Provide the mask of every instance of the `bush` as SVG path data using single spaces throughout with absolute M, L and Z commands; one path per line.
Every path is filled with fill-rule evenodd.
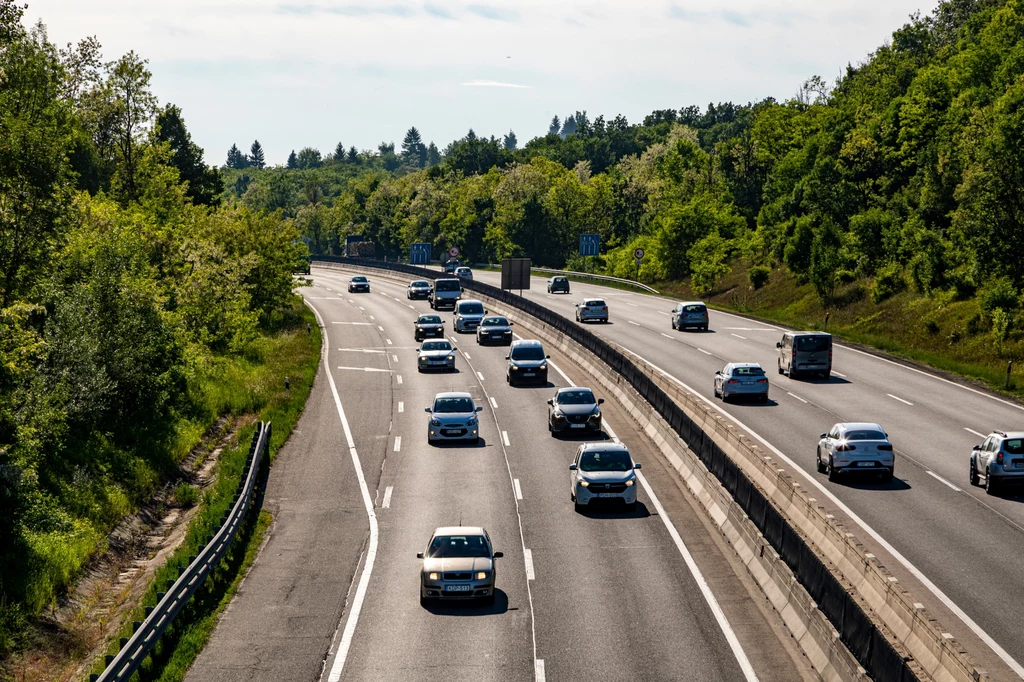
M 174 498 L 178 506 L 186 509 L 194 506 L 198 499 L 198 492 L 196 488 L 182 481 L 174 490 Z
M 873 303 L 877 304 L 889 298 L 903 290 L 907 284 L 902 270 L 898 264 L 891 263 L 879 269 L 871 290 L 871 298 Z
M 759 289 L 768 282 L 771 272 L 770 268 L 766 266 L 752 266 L 748 271 L 748 278 L 751 285 L 755 290 Z
M 995 310 L 999 309 L 1011 313 L 1017 310 L 1020 306 L 1020 294 L 1008 277 L 1000 277 L 991 281 L 981 293 L 981 303 L 983 310 L 991 316 Z
M 939 326 L 936 320 L 929 318 L 924 321 L 924 325 L 926 330 L 929 334 L 934 335 L 938 334 L 939 330 Z
M 976 313 L 967 322 L 967 332 L 971 337 L 976 335 L 983 329 L 983 319 L 980 313 Z
M 847 269 L 841 269 L 836 272 L 835 276 L 837 280 L 841 283 L 846 284 L 853 282 L 856 278 L 856 274 L 852 271 Z

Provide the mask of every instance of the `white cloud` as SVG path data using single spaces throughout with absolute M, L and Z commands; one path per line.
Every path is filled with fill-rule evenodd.
M 652 110 L 731 100 L 744 103 L 768 97 L 788 99 L 811 74 L 833 79 L 879 46 L 916 10 L 931 10 L 918 0 L 640 0 L 613 3 L 607 0 L 383 0 L 32 0 L 27 20 L 43 19 L 58 45 L 96 34 L 110 60 L 132 49 L 150 61 L 157 96 L 182 107 L 190 130 L 211 161 L 221 162 L 231 142 L 246 146 L 259 137 L 272 161 L 282 163 L 291 149 L 311 145 L 327 151 L 339 141 L 369 149 L 413 125 L 442 147 L 472 127 L 483 136 L 515 130 L 522 141 L 545 132 L 549 118 L 585 108 L 591 116 L 622 114 L 637 121 Z M 528 88 L 500 87 L 527 82 Z

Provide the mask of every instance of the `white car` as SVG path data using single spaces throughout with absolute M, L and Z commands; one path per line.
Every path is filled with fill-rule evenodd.
M 570 474 L 571 498 L 575 505 L 576 512 L 592 504 L 603 503 L 611 503 L 624 504 L 630 510 L 635 509 L 637 498 L 637 482 L 635 471 L 640 469 L 641 465 L 633 461 L 627 447 L 620 443 L 587 443 L 580 446 L 573 463 L 569 467 Z
M 436 395 L 431 407 L 425 408 L 425 412 L 431 415 L 427 430 L 427 444 L 446 441 L 470 441 L 476 444 L 479 440 L 479 421 L 476 415 L 484 408 L 475 405 L 473 398 L 469 393 L 459 392 L 444 392 Z
M 457 333 L 470 332 L 475 332 L 487 312 L 482 302 L 478 300 L 467 299 L 458 301 L 455 305 L 454 329 Z
M 836 423 L 829 432 L 821 434 L 816 453 L 817 470 L 821 473 L 827 473 L 830 481 L 836 481 L 840 474 L 859 472 L 879 474 L 885 482 L 891 482 L 894 474 L 894 451 L 887 435 L 878 423 Z
M 421 346 L 417 348 L 418 353 L 417 360 L 418 371 L 422 372 L 431 369 L 438 369 L 455 370 L 455 353 L 457 349 L 448 340 L 438 340 L 424 341 Z
M 608 306 L 604 299 L 592 298 L 586 298 L 576 304 L 576 311 L 575 316 L 577 322 L 598 321 L 607 323 L 609 318 Z
M 456 277 L 463 279 L 473 280 L 473 275 L 472 271 L 469 267 L 461 266 L 456 268 L 454 273 Z

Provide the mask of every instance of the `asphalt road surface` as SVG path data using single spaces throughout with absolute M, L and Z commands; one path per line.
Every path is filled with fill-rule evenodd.
M 610 323 L 587 323 L 588 329 L 628 349 L 702 395 L 792 461 L 791 465 L 804 473 L 820 502 L 839 509 L 852 530 L 967 648 L 977 663 L 1001 680 L 1024 675 L 1024 596 L 1011 586 L 1024 584 L 1024 498 L 1021 490 L 1008 489 L 994 497 L 968 483 L 968 466 L 972 445 L 980 444 L 992 429 L 1024 429 L 1024 407 L 960 383 L 848 347 L 835 345 L 832 380 L 793 379 L 777 374 L 776 342 L 782 338 L 781 327 L 711 310 L 709 332 L 672 330 L 670 316 L 674 300 L 572 281 L 570 294 L 546 294 L 546 278 L 534 277 L 525 296 L 573 320 L 575 305 L 584 297 L 604 297 L 609 306 Z M 895 479 L 889 486 L 868 478 L 831 483 L 815 470 L 815 450 L 820 434 L 841 421 L 880 422 L 897 450 Z M 713 398 L 713 376 L 728 362 L 759 362 L 771 381 L 769 404 L 724 404 Z M 476 279 L 499 287 L 500 273 L 476 271 Z
M 569 465 L 581 439 L 553 439 L 546 430 L 547 400 L 559 386 L 588 383 L 582 373 L 556 354 L 547 387 L 510 387 L 505 383 L 505 347 L 477 347 L 473 335 L 457 336 L 457 373 L 418 374 L 412 321 L 428 304 L 405 301 L 405 287 L 373 276 L 371 294 L 348 295 L 344 273 L 314 269 L 315 286 L 301 291 L 326 327 L 326 357 L 297 433 L 282 450 L 272 470 L 266 500 L 276 519 L 266 546 L 188 677 L 192 680 L 413 680 L 618 680 L 787 680 L 814 679 L 813 673 L 734 555 L 631 421 L 610 401 L 603 406 L 609 437 L 621 438 L 640 462 L 650 491 L 642 488 L 637 509 L 577 514 L 569 498 Z M 485 526 L 504 557 L 497 560 L 497 597 L 494 605 L 419 605 L 419 559 L 434 527 L 460 524 Z M 467 390 L 482 407 L 480 445 L 427 446 L 425 412 L 437 392 Z

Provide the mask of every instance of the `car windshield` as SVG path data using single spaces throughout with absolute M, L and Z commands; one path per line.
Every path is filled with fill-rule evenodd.
M 759 367 L 734 367 L 732 371 L 732 376 L 745 376 L 749 377 L 756 376 L 764 376 L 763 370 Z
M 420 288 L 429 287 L 429 284 L 425 281 L 415 281 L 410 284 L 411 287 L 416 288 Z
M 1024 454 L 1024 439 L 1016 438 L 1011 438 L 1004 441 L 1003 446 L 1004 451 L 1009 454 L 1019 455 Z
M 436 292 L 451 292 L 460 291 L 461 285 L 457 280 L 436 280 L 434 288 Z
M 829 336 L 802 336 L 796 337 L 794 346 L 797 351 L 806 352 L 817 352 L 829 350 Z
M 502 317 L 489 317 L 482 320 L 481 326 L 508 326 L 507 320 Z
M 543 348 L 536 346 L 528 346 L 515 348 L 511 351 L 510 355 L 513 360 L 522 361 L 537 361 L 545 359 Z
M 572 405 L 583 405 L 596 403 L 593 393 L 587 389 L 573 389 L 559 392 L 556 397 L 557 404 Z
M 706 308 L 702 305 L 688 305 L 684 306 L 683 310 L 688 313 L 700 313 L 705 312 Z
M 585 301 L 585 306 L 590 307 L 601 307 L 606 305 L 604 301 L 599 299 L 589 300 Z
M 423 351 L 450 351 L 452 348 L 451 344 L 447 341 L 429 341 L 423 343 L 421 347 Z
M 632 469 L 632 463 L 629 454 L 623 451 L 592 451 L 582 453 L 580 458 L 579 469 L 586 472 L 624 472 Z
M 850 441 L 888 440 L 883 432 L 871 429 L 865 429 L 863 430 L 857 430 L 847 431 L 845 434 L 845 440 Z
M 490 558 L 490 551 L 485 537 L 480 535 L 469 535 L 467 536 L 438 536 L 433 538 L 427 553 L 427 558 L 474 558 L 481 557 Z
M 484 309 L 482 303 L 464 303 L 459 305 L 459 313 L 465 315 L 480 315 L 484 314 Z
M 472 399 L 467 397 L 461 398 L 437 398 L 434 403 L 433 412 L 438 413 L 463 413 L 474 412 L 475 406 Z
M 357 283 L 364 283 L 367 281 L 366 277 L 360 276 L 355 276 L 357 277 L 353 277 L 351 281 Z
M 435 315 L 422 315 L 418 320 L 418 324 L 440 324 L 441 320 L 439 316 Z

